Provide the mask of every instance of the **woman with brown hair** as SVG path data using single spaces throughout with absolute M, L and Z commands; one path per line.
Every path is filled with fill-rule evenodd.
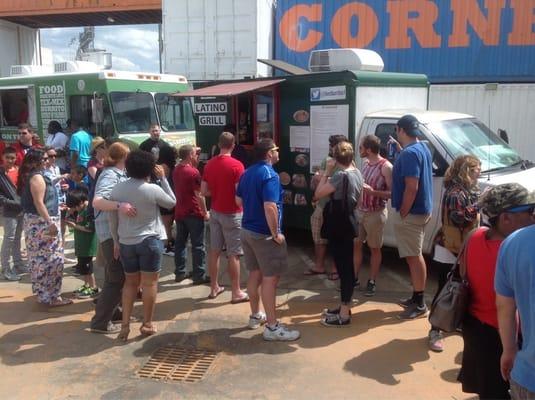
M 73 300 L 61 298 L 62 275 L 64 264 L 63 246 L 60 234 L 60 221 L 57 192 L 49 177 L 44 172 L 46 162 L 48 158 L 47 154 L 41 149 L 32 149 L 24 158 L 19 171 L 17 186 L 17 191 L 21 198 L 21 203 L 24 214 L 24 226 L 29 268 L 31 273 L 32 289 L 39 303 L 54 307 L 71 304 Z
M 479 216 L 477 204 L 479 194 L 478 181 L 481 169 L 481 161 L 473 155 L 462 155 L 457 157 L 446 171 L 443 182 L 445 189 L 442 201 L 441 214 L 442 224 L 441 232 L 435 245 L 434 264 L 438 271 L 438 287 L 434 298 L 436 298 L 447 280 L 447 276 L 453 265 L 467 235 L 479 225 Z M 429 335 L 429 350 L 439 352 L 443 351 L 443 338 L 439 329 L 432 326 Z
M 348 142 L 344 141 L 337 144 L 333 150 L 333 159 L 327 160 L 325 172 L 321 175 L 320 180 L 315 192 L 315 198 L 321 198 L 331 196 L 330 202 L 338 202 L 334 208 L 339 209 L 341 204 L 346 211 L 341 214 L 337 213 L 336 222 L 336 236 L 324 237 L 329 240 L 328 249 L 334 259 L 340 280 L 341 298 L 341 303 L 337 308 L 324 310 L 323 317 L 321 323 L 326 326 L 341 326 L 350 324 L 351 311 L 350 307 L 354 287 L 355 275 L 353 265 L 353 241 L 358 231 L 356 217 L 354 212 L 362 192 L 363 180 L 361 173 L 354 165 L 354 151 L 352 145 Z M 324 209 L 324 225 L 334 221 L 327 221 L 328 217 L 325 211 L 331 209 L 328 202 Z M 329 236 L 331 233 L 324 232 Z

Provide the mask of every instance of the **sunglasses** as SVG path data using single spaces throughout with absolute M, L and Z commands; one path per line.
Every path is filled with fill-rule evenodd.
M 278 151 L 279 149 L 279 147 L 274 147 L 269 150 L 271 151 Z
M 524 206 L 519 206 L 511 208 L 506 210 L 506 212 L 511 213 L 520 213 L 527 212 L 531 214 L 533 214 L 535 211 L 535 205 L 522 205 Z
M 48 158 L 54 158 L 58 157 L 54 154 L 55 155 L 48 155 Z

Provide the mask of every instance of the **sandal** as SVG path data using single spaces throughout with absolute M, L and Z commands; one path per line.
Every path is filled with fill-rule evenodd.
M 329 280 L 334 281 L 339 280 L 339 276 L 337 272 L 331 272 L 327 274 L 328 281 Z
M 52 301 L 53 302 L 46 304 L 50 307 L 59 307 L 72 304 L 74 300 L 65 298 L 59 297 Z
M 208 299 L 214 299 L 216 298 L 225 291 L 225 288 L 223 287 L 219 287 L 217 291 L 215 293 L 211 293 L 208 295 Z
M 121 324 L 121 329 L 117 337 L 117 339 L 123 341 L 123 342 L 127 342 L 130 331 L 129 324 L 125 325 Z
M 249 300 L 249 298 L 248 294 L 244 292 L 242 296 L 238 298 L 234 299 L 231 300 L 231 304 L 237 304 L 250 301 Z
M 149 336 L 153 335 L 157 333 L 157 330 L 155 326 L 151 323 L 152 324 L 143 323 L 140 328 L 140 332 L 142 336 Z
M 322 275 L 326 274 L 326 271 L 319 271 L 312 269 L 314 268 L 308 268 L 304 273 L 305 276 Z

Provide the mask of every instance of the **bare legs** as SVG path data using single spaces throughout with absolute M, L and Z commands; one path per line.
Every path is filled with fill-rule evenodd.
M 377 278 L 382 260 L 382 253 L 381 248 L 370 248 L 371 257 L 370 258 L 370 275 L 369 279 L 375 281 Z M 363 255 L 363 241 L 356 240 L 354 244 L 354 260 L 355 276 L 358 277 L 359 272 L 362 265 Z
M 420 255 L 421 256 L 409 256 L 405 258 L 409 266 L 413 288 L 414 292 L 422 292 L 425 290 L 426 278 L 426 266 L 424 258 Z
M 275 325 L 277 321 L 276 316 L 276 290 L 279 279 L 279 276 L 275 276 L 267 277 L 263 276 L 259 270 L 250 271 L 247 286 L 250 302 L 251 314 L 256 315 L 260 309 L 260 298 L 263 304 L 266 315 L 268 325 Z
M 244 297 L 245 293 L 241 290 L 240 283 L 240 267 L 239 258 L 236 256 L 228 256 L 227 260 L 228 262 L 228 271 L 231 282 L 232 290 L 232 299 L 237 300 Z M 220 292 L 221 288 L 218 283 L 219 265 L 221 251 L 217 250 L 209 250 L 209 256 L 208 265 L 211 284 L 211 296 L 214 297 Z

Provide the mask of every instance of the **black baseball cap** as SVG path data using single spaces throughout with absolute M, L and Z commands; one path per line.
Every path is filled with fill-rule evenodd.
M 398 127 L 403 129 L 407 135 L 412 136 L 420 136 L 421 132 L 419 128 L 419 122 L 415 116 L 408 114 L 403 116 L 397 121 L 397 125 Z

